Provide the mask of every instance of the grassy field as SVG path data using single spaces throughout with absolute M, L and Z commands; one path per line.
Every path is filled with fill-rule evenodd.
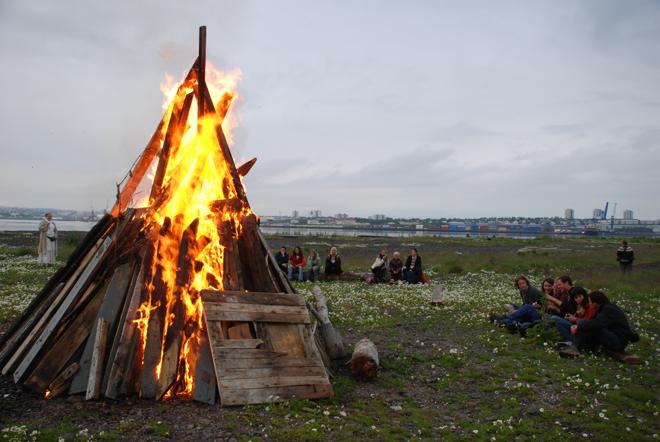
M 248 440 L 352 440 L 359 438 L 382 440 L 655 440 L 660 432 L 660 398 L 658 393 L 660 242 L 653 240 L 631 240 L 638 256 L 632 279 L 622 279 L 614 260 L 615 240 L 541 238 L 536 240 L 404 238 L 295 238 L 273 237 L 268 240 L 274 249 L 284 244 L 318 248 L 323 256 L 331 245 L 338 245 L 346 269 L 365 273 L 380 247 L 401 251 L 404 256 L 412 245 L 419 249 L 432 284 L 412 286 L 368 285 L 362 282 L 327 282 L 319 284 L 330 300 L 331 318 L 350 344 L 365 336 L 377 343 L 382 367 L 375 382 L 359 383 L 352 379 L 344 363 L 337 365 L 332 383 L 336 395 L 329 399 L 224 409 L 191 403 L 173 402 L 158 403 L 136 400 L 88 403 L 70 397 L 44 401 L 11 388 L 11 380 L 4 377 L 1 390 L 0 440 L 84 440 L 155 439 L 194 440 L 205 438 Z M 545 275 L 571 274 L 579 285 L 602 289 L 625 310 L 642 340 L 629 348 L 645 360 L 641 366 L 627 366 L 601 355 L 587 354 L 576 360 L 560 359 L 553 346 L 557 337 L 553 331 L 532 333 L 526 338 L 510 334 L 486 322 L 487 314 L 518 298 L 512 279 L 523 272 L 537 285 Z M 0 324 L 14 319 L 54 270 L 37 267 L 29 249 L 0 247 Z M 445 304 L 439 308 L 429 305 L 432 288 L 440 283 L 445 289 Z M 311 283 L 298 283 L 298 291 L 311 297 Z

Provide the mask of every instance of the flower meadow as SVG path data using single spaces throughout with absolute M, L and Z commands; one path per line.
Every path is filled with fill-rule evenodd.
M 657 440 L 660 429 L 660 398 L 657 392 L 658 374 L 660 311 L 656 293 L 615 291 L 600 286 L 627 314 L 634 328 L 641 334 L 641 341 L 629 348 L 644 360 L 642 365 L 628 366 L 600 354 L 585 354 L 574 360 L 561 359 L 554 347 L 555 333 L 531 333 L 525 338 L 490 324 L 486 319 L 491 312 L 502 313 L 505 305 L 520 302 L 512 273 L 484 270 L 464 273 L 438 274 L 429 269 L 430 285 L 370 285 L 363 281 L 318 283 L 327 297 L 331 320 L 344 337 L 350 353 L 352 344 L 362 337 L 369 337 L 378 347 L 380 367 L 376 381 L 365 383 L 354 381 L 345 360 L 335 362 L 332 380 L 335 397 L 316 401 L 299 401 L 228 409 L 172 402 L 139 404 L 140 414 L 135 414 L 135 402 L 81 403 L 72 408 L 66 398 L 47 401 L 22 393 L 0 391 L 0 401 L 25 401 L 23 412 L 0 416 L 0 440 L 57 440 L 67 434 L 66 440 L 177 439 L 197 439 L 199 428 L 231 435 L 237 440 L 353 440 L 357 438 L 381 440 Z M 56 269 L 37 266 L 35 258 L 0 248 L 0 325 L 17 318 Z M 294 283 L 297 291 L 313 304 L 313 283 Z M 57 418 L 48 419 L 48 410 L 67 410 L 66 429 Z M 443 302 L 438 306 L 431 305 L 432 292 L 442 286 Z M 532 272 L 529 278 L 537 287 L 544 275 Z

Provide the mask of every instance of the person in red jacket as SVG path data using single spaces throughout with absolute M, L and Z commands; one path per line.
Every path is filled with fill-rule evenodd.
M 294 273 L 298 272 L 298 280 L 303 282 L 304 278 L 304 269 L 306 265 L 306 259 L 300 247 L 296 246 L 293 251 L 289 259 L 288 276 L 289 280 L 293 278 Z

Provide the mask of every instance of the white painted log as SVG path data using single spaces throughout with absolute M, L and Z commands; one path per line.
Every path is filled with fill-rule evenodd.
M 316 302 L 316 309 L 320 322 L 319 330 L 325 342 L 326 352 L 331 359 L 340 359 L 346 356 L 345 348 L 341 334 L 335 329 L 330 320 L 327 305 L 327 299 L 318 286 L 314 286 L 313 291 Z
M 356 379 L 363 381 L 372 380 L 377 376 L 379 361 L 377 348 L 374 343 L 367 338 L 363 338 L 357 342 L 350 362 L 351 364 L 351 372 Z
M 109 325 L 108 321 L 102 318 L 98 318 L 96 330 L 96 334 L 94 344 L 87 387 L 85 400 L 99 399 L 101 383 L 103 375 L 104 359 Z

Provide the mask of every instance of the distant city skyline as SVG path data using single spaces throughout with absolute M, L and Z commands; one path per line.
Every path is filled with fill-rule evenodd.
M 404 219 L 423 219 L 427 218 L 444 219 L 452 218 L 459 219 L 502 218 L 502 219 L 513 218 L 548 218 L 579 219 L 583 220 L 588 219 L 600 219 L 604 211 L 598 207 L 593 209 L 590 216 L 578 216 L 581 214 L 570 207 L 564 210 L 563 217 L 561 214 L 534 216 L 513 215 L 487 216 L 489 215 L 465 217 L 446 216 L 430 217 L 408 216 L 410 217 L 394 216 L 386 214 L 380 214 L 358 215 L 343 212 L 331 214 L 324 214 L 322 210 L 314 209 L 304 213 L 294 209 L 291 213 L 287 214 L 282 213 L 274 214 L 261 214 L 259 215 L 267 217 L 308 218 L 360 218 L 376 220 L 391 219 L 395 218 Z M 76 212 L 82 214 L 88 214 L 92 213 L 101 214 L 105 212 L 106 208 L 96 210 L 92 208 L 85 210 L 67 208 L 45 207 L 29 207 L 7 206 L 0 206 L 0 218 L 7 215 L 10 209 L 14 208 L 19 210 L 40 211 Z M 660 217 L 644 219 L 634 217 L 634 210 L 626 209 L 619 212 L 615 219 L 625 219 L 630 220 L 635 219 L 652 221 L 656 220 L 660 220 Z M 566 216 L 569 210 L 574 211 L 570 218 Z M 613 212 L 609 211 L 607 219 L 611 218 Z

